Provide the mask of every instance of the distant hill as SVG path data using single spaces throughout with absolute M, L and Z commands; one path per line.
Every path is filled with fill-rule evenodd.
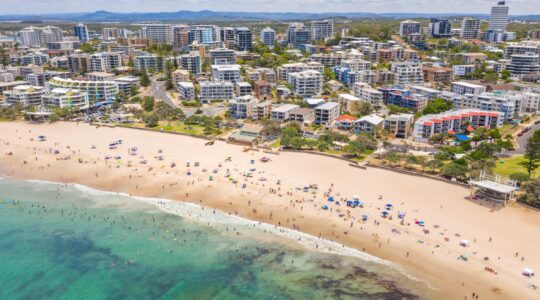
M 213 21 L 272 21 L 301 20 L 342 17 L 351 19 L 382 18 L 395 18 L 399 19 L 410 18 L 420 18 L 439 17 L 462 16 L 466 15 L 481 18 L 488 18 L 487 14 L 444 14 L 436 13 L 432 14 L 424 13 L 377 13 L 361 12 L 339 13 L 305 13 L 283 12 L 274 13 L 268 12 L 221 12 L 205 10 L 201 11 L 188 11 L 182 10 L 175 12 L 137 13 L 121 13 L 105 11 L 100 11 L 85 13 L 62 13 L 52 14 L 0 15 L 0 21 L 49 21 L 90 22 L 124 22 L 147 21 L 175 21 L 190 22 Z M 525 16 L 512 16 L 513 19 L 528 20 L 540 20 L 540 15 L 529 15 Z

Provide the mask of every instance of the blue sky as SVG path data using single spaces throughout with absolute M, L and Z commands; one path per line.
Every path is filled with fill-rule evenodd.
M 67 12 L 84 12 L 100 10 L 106 10 L 118 12 L 150 12 L 188 10 L 242 11 L 275 12 L 285 11 L 296 12 L 407 12 L 443 13 L 447 12 L 458 13 L 489 13 L 491 5 L 496 4 L 497 0 L 0 0 L 0 14 L 21 14 Z M 510 14 L 540 14 L 539 0 L 510 0 L 506 2 L 510 7 Z

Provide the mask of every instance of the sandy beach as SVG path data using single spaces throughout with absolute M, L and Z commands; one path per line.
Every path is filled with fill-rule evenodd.
M 84 124 L 67 123 L 41 124 L 0 122 L 0 172 L 5 176 L 22 179 L 36 179 L 67 183 L 77 183 L 97 189 L 143 196 L 191 202 L 249 219 L 297 230 L 360 250 L 393 263 L 430 286 L 444 299 L 506 299 L 540 299 L 540 290 L 531 287 L 540 285 L 538 276 L 527 278 L 520 273 L 527 267 L 539 271 L 540 213 L 517 205 L 500 208 L 474 202 L 466 199 L 470 192 L 467 188 L 430 179 L 373 168 L 365 170 L 350 167 L 347 162 L 332 158 L 302 153 L 284 152 L 277 155 L 254 151 L 244 151 L 244 147 L 219 141 L 212 145 L 205 145 L 207 141 L 184 136 L 122 128 L 97 127 Z M 357 194 L 364 208 L 348 208 L 342 200 L 351 199 Z M 380 217 L 387 203 L 393 204 L 392 219 Z M 122 139 L 116 149 L 109 149 L 109 144 Z M 398 210 L 407 213 L 403 221 L 397 217 Z M 471 243 L 467 248 L 459 244 L 464 238 Z M 334 204 L 327 201 L 328 195 L 335 197 Z M 263 157 L 271 158 L 269 162 L 260 162 Z M 46 141 L 39 141 L 39 135 L 45 135 Z M 137 147 L 136 156 L 129 150 Z M 367 221 L 361 221 L 363 215 L 369 216 Z M 311 185 L 319 188 L 303 190 Z M 421 226 L 415 221 L 423 221 L 425 225 Z M 457 258 L 466 255 L 467 260 Z

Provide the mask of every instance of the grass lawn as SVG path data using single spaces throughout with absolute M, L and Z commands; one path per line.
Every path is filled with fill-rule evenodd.
M 273 148 L 280 147 L 281 145 L 281 141 L 280 139 L 276 139 L 271 145 L 270 143 L 270 147 Z
M 526 169 L 519 164 L 526 160 L 521 156 L 513 156 L 515 157 L 501 159 L 496 162 L 496 166 L 493 170 L 495 174 L 503 176 L 508 177 L 513 173 L 520 172 L 527 173 Z M 538 177 L 540 174 L 540 172 L 536 172 L 533 177 Z
M 160 122 L 160 125 L 157 126 L 152 129 L 160 130 L 163 129 L 163 131 L 173 132 L 177 132 L 192 135 L 204 136 L 204 127 L 203 127 L 199 125 L 185 125 L 184 123 L 180 122 Z

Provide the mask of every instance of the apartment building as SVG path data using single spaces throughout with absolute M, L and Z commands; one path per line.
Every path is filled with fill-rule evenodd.
M 334 25 L 333 20 L 316 20 L 311 22 L 311 36 L 312 40 L 323 40 L 330 39 L 334 37 Z
M 451 92 L 461 95 L 469 94 L 476 95 L 480 94 L 486 91 L 486 87 L 481 85 L 474 84 L 467 82 L 452 82 L 451 88 Z
M 355 96 L 368 103 L 370 103 L 375 110 L 378 110 L 382 108 L 384 102 L 383 93 L 377 90 L 365 85 L 364 85 L 360 83 L 354 85 L 354 92 Z
M 413 132 L 413 138 L 417 141 L 424 142 L 428 142 L 433 135 L 442 133 L 449 134 L 459 134 L 474 130 L 474 128 L 482 127 L 493 128 L 498 128 L 502 126 L 504 121 L 504 114 L 499 112 L 493 112 L 471 109 L 461 109 L 452 111 L 444 112 L 440 114 L 422 116 L 415 122 Z
M 239 27 L 235 29 L 235 34 L 236 48 L 240 51 L 252 51 L 253 49 L 253 45 L 252 34 L 248 27 Z
M 272 108 L 272 109 L 270 113 L 270 118 L 276 120 L 278 120 L 284 122 L 289 121 L 291 112 L 300 107 L 298 105 L 290 104 L 285 104 Z
M 528 52 L 523 54 L 515 54 L 511 55 L 511 59 L 510 63 L 506 66 L 506 70 L 510 72 L 513 77 L 521 77 L 528 74 L 538 74 L 540 71 L 539 55 L 537 54 Z
M 307 63 L 294 63 L 284 64 L 280 66 L 277 68 L 278 72 L 278 79 L 283 81 L 288 80 L 288 74 L 291 73 L 295 73 L 304 71 L 309 70 L 313 70 L 318 72 L 322 74 L 324 71 L 324 66 L 321 64 L 317 62 L 309 62 Z
M 452 68 L 434 67 L 424 67 L 422 68 L 424 79 L 424 80 L 433 83 L 444 83 L 449 82 L 452 80 L 452 76 L 453 72 Z
M 50 90 L 58 88 L 78 90 L 87 94 L 89 101 L 94 102 L 104 102 L 111 103 L 115 101 L 117 97 L 119 91 L 117 83 L 110 81 L 90 81 L 80 80 L 66 79 L 58 77 L 54 77 L 47 84 Z
M 385 118 L 384 125 L 385 130 L 392 136 L 398 138 L 403 138 L 405 139 L 409 137 L 413 125 L 414 115 L 412 114 L 405 114 L 397 114 L 388 116 Z
M 400 22 L 399 35 L 402 37 L 406 37 L 413 34 L 419 34 L 421 30 L 421 24 L 418 22 L 410 20 L 408 20 Z
M 270 48 L 270 49 L 274 48 L 274 46 L 276 38 L 276 31 L 269 27 L 267 27 L 262 30 L 261 31 L 260 36 L 260 40 L 261 44 L 262 44 Z
M 182 69 L 189 71 L 192 74 L 198 74 L 202 73 L 202 68 L 201 57 L 198 53 L 190 52 L 192 53 L 181 55 L 178 59 L 179 67 Z
M 87 93 L 74 89 L 59 88 L 55 88 L 49 92 L 42 95 L 42 104 L 47 107 L 66 108 L 89 108 L 89 101 Z
M 327 102 L 314 108 L 315 116 L 315 124 L 327 126 L 331 126 L 334 122 L 340 115 L 340 104 L 336 102 Z
M 253 117 L 253 111 L 255 106 L 259 101 L 250 95 L 243 95 L 245 96 L 240 96 L 233 99 L 229 101 L 229 112 L 231 117 L 237 119 L 245 119 Z
M 264 80 L 259 80 L 254 83 L 254 96 L 261 100 L 267 100 L 272 99 L 272 88 L 271 84 Z
M 391 70 L 394 74 L 394 83 L 398 85 L 417 85 L 423 83 L 424 79 L 422 68 L 417 63 L 407 62 L 393 62 L 391 66 Z
M 236 56 L 235 51 L 230 49 L 224 48 L 221 48 L 217 49 L 213 49 L 209 51 L 209 53 L 210 61 L 211 65 L 231 65 L 236 63 Z
M 298 96 L 305 97 L 309 97 L 313 96 L 318 95 L 322 92 L 323 82 L 323 77 L 321 73 L 317 71 L 309 70 L 300 72 L 288 74 L 288 82 L 292 85 L 294 93 Z
M 208 103 L 214 100 L 230 100 L 235 97 L 234 90 L 234 84 L 229 81 L 204 81 L 199 83 L 200 87 L 200 93 L 199 100 L 203 103 Z
M 171 25 L 167 24 L 146 24 L 142 29 L 143 37 L 148 39 L 151 43 L 160 44 L 167 44 L 172 45 L 173 39 L 173 29 Z
M 467 65 L 453 65 L 452 68 L 452 72 L 454 76 L 467 76 L 471 74 L 475 71 L 476 67 L 474 64 L 471 64 Z
M 229 81 L 234 83 L 243 81 L 243 77 L 242 79 L 240 68 L 241 69 L 240 65 L 213 65 L 211 66 L 212 80 L 215 81 Z
M 180 100 L 185 101 L 190 101 L 195 100 L 196 95 L 195 94 L 195 88 L 193 83 L 188 81 L 189 82 L 177 82 L 176 86 L 179 96 Z
M 261 120 L 269 117 L 270 115 L 270 111 L 272 106 L 272 102 L 270 101 L 264 101 L 256 104 L 253 108 L 253 112 L 252 119 L 257 120 Z
M 464 17 L 461 23 L 461 35 L 460 33 L 461 38 L 466 39 L 476 39 L 480 38 L 480 20 L 475 18 Z
M 39 105 L 42 103 L 41 98 L 45 91 L 44 87 L 25 85 L 18 85 L 13 87 L 11 91 L 4 91 L 3 95 L 7 104 L 12 105 L 21 105 L 24 107 Z
M 373 114 L 365 116 L 364 116 L 355 121 L 354 122 L 354 130 L 356 134 L 358 134 L 362 132 L 370 134 L 375 135 L 377 131 L 377 129 L 385 127 L 384 126 L 384 119 L 381 117 L 377 115 Z

